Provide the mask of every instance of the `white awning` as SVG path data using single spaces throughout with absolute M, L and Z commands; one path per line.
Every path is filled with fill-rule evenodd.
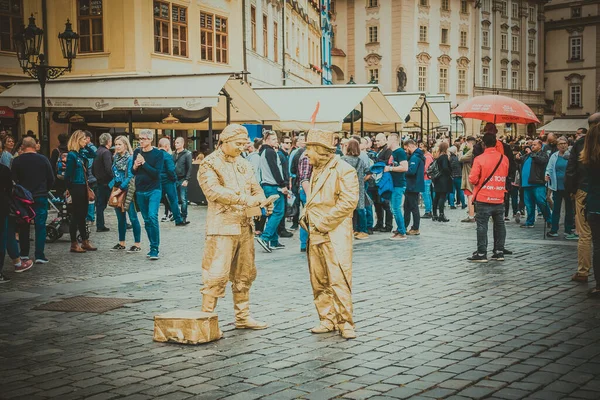
M 425 94 L 420 92 L 406 92 L 402 93 L 387 93 L 385 96 L 400 116 L 403 122 L 406 120 L 407 116 L 410 116 L 409 122 L 402 124 L 406 127 L 419 127 L 421 123 L 421 107 L 423 112 L 423 128 L 426 129 L 428 121 L 427 108 L 426 106 L 422 107 L 426 101 Z M 430 108 L 429 113 L 429 128 L 439 125 L 439 120 L 434 110 Z
M 440 101 L 436 100 L 434 101 L 430 101 L 428 96 L 428 103 L 437 117 L 439 121 L 435 126 L 451 126 L 451 101 Z
M 404 120 L 400 116 L 385 96 L 378 90 L 372 90 L 363 101 L 363 113 L 364 120 L 363 127 L 365 132 L 391 132 L 396 131 L 396 126 L 401 126 Z M 354 132 L 360 131 L 361 120 L 354 121 Z M 343 130 L 350 131 L 351 127 L 351 123 L 343 123 Z M 355 109 L 360 110 L 360 105 Z
M 387 103 L 376 86 L 368 85 L 327 85 L 323 86 L 287 87 L 279 87 L 257 88 L 253 90 L 272 108 L 279 117 L 280 121 L 272 120 L 265 120 L 265 124 L 272 124 L 275 129 L 282 130 L 307 130 L 313 127 L 310 119 L 319 103 L 319 109 L 314 127 L 334 131 L 341 131 L 344 118 L 354 110 L 358 108 L 361 101 L 363 102 L 365 121 L 379 124 L 399 121 L 399 117 Z
M 230 115 L 230 123 L 261 123 L 268 120 L 273 121 L 279 120 L 279 116 L 272 110 L 262 98 L 258 96 L 254 89 L 249 86 L 246 82 L 240 79 L 229 79 L 225 84 L 223 89 L 228 93 L 231 98 Z M 213 111 L 213 121 L 220 125 L 224 125 L 227 120 L 227 99 L 222 94 L 219 98 L 218 105 Z
M 89 79 L 68 79 L 50 82 L 46 83 L 46 105 L 48 111 L 92 109 L 98 111 L 106 111 L 114 109 L 177 108 L 194 111 L 209 107 L 214 107 L 218 104 L 219 93 L 232 74 L 220 74 L 164 76 L 109 77 Z M 0 105 L 7 106 L 16 110 L 40 109 L 41 90 L 38 82 L 25 82 L 16 84 L 0 94 Z
M 538 133 L 543 130 L 546 134 L 550 133 L 561 134 L 576 134 L 579 128 L 589 128 L 587 118 L 556 118 L 550 122 L 536 129 Z

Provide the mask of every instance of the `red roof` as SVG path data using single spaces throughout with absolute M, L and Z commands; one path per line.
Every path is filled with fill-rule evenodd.
M 344 51 L 340 49 L 336 48 L 333 48 L 331 51 L 331 55 L 333 56 L 337 56 L 346 57 L 346 55 Z

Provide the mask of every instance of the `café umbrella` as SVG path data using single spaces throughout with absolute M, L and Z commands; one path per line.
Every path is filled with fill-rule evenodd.
M 457 106 L 451 113 L 465 118 L 477 119 L 494 123 L 514 123 L 518 124 L 539 123 L 540 121 L 529 107 L 521 101 L 509 97 L 498 95 L 486 95 L 472 98 Z

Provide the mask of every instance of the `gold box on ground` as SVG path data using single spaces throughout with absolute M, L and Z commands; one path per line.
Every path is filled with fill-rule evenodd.
M 218 324 L 218 317 L 216 313 L 208 313 L 200 311 L 186 310 L 178 310 L 154 316 L 154 335 L 153 340 L 159 342 L 172 342 L 186 344 L 195 344 L 211 342 L 220 339 L 222 334 Z

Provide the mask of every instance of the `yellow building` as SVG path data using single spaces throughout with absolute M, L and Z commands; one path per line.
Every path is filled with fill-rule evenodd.
M 546 99 L 552 106 L 553 115 L 557 117 L 565 117 L 584 116 L 595 112 L 600 109 L 600 2 L 596 1 L 583 2 L 579 1 L 553 0 L 546 7 L 546 42 L 547 46 L 545 75 L 546 83 Z
M 31 14 L 35 19 L 36 25 L 44 30 L 47 50 L 43 49 L 49 65 L 66 66 L 68 62 L 63 59 L 57 34 L 64 31 L 67 19 L 72 22 L 73 28 L 80 36 L 78 52 L 71 72 L 66 73 L 63 78 L 94 76 L 115 76 L 210 73 L 243 70 L 242 8 L 239 0 L 8 0 L 2 0 L 0 6 L 0 82 L 28 78 L 20 69 L 11 37 L 19 31 L 22 24 Z M 36 114 L 29 113 L 21 119 L 21 132 L 31 129 L 38 133 Z M 50 130 L 52 138 L 66 129 L 53 123 Z M 51 148 L 57 144 L 51 141 Z

